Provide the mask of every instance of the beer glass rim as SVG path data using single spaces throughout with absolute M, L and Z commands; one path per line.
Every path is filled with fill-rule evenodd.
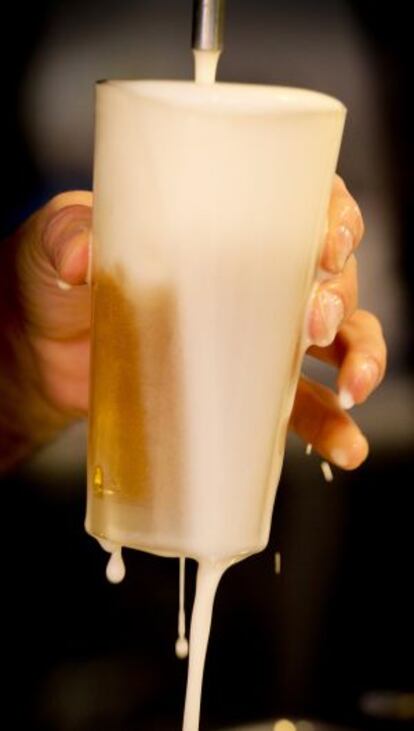
M 97 87 L 115 88 L 127 95 L 168 104 L 168 105 L 188 108 L 237 112 L 245 114 L 270 113 L 274 114 L 297 113 L 316 113 L 331 112 L 345 114 L 347 109 L 341 101 L 330 95 L 311 89 L 296 87 L 273 85 L 218 82 L 211 84 L 197 84 L 193 81 L 171 80 L 134 80 L 106 79 L 95 82 Z

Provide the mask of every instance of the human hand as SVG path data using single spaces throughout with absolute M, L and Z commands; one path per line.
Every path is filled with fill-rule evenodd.
M 23 361 L 32 361 L 32 390 L 25 402 L 29 404 L 35 390 L 42 403 L 35 410 L 50 422 L 50 429 L 39 435 L 38 441 L 44 441 L 50 433 L 86 414 L 88 408 L 90 325 L 90 291 L 87 283 L 92 194 L 85 190 L 58 195 L 25 222 L 2 250 L 10 260 L 2 269 L 10 279 L 3 284 L 10 311 L 10 322 L 16 324 L 16 312 L 20 346 L 26 345 Z M 346 411 L 354 403 L 362 403 L 382 379 L 385 370 L 386 350 L 379 322 L 372 314 L 357 309 L 357 272 L 354 252 L 363 236 L 363 223 L 359 209 L 340 178 L 335 176 L 329 211 L 329 228 L 320 264 L 330 276 L 315 292 L 308 320 L 309 339 L 315 344 L 307 351 L 315 357 L 338 367 L 339 399 L 330 389 L 304 378 L 300 378 L 291 420 L 292 428 L 326 458 L 343 468 L 354 469 L 364 460 L 368 452 L 367 441 Z
M 88 192 L 68 192 L 55 197 L 26 221 L 0 248 L 0 315 L 2 322 L 2 336 L 0 340 L 0 394 L 2 407 L 0 411 L 0 468 L 6 469 L 29 454 L 36 447 L 50 440 L 65 426 L 87 413 L 88 403 L 90 305 L 90 290 L 86 283 L 88 264 L 88 246 L 91 223 L 92 194 Z
M 75 191 L 58 195 L 26 221 L 16 235 L 16 265 L 20 296 L 19 305 L 26 335 L 34 351 L 40 378 L 39 384 L 46 399 L 57 409 L 71 417 L 87 414 L 88 403 L 90 312 L 90 289 L 86 282 L 88 269 L 89 241 L 91 228 L 92 194 L 86 191 Z
M 340 177 L 335 176 L 331 197 L 328 218 L 328 231 L 319 266 L 327 276 L 314 293 L 308 319 L 308 338 L 313 344 L 307 352 L 314 357 L 338 368 L 337 386 L 338 396 L 329 388 L 303 377 L 299 380 L 291 421 L 291 428 L 325 458 L 343 469 L 354 469 L 364 461 L 368 453 L 368 442 L 347 411 L 355 404 L 361 404 L 379 384 L 384 376 L 386 364 L 386 348 L 380 324 L 376 317 L 367 311 L 357 309 L 358 291 L 357 262 L 354 253 L 363 237 L 364 225 L 360 210 Z

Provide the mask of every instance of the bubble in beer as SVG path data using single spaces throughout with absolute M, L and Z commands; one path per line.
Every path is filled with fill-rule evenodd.
M 96 466 L 94 471 L 93 484 L 94 490 L 98 493 L 102 493 L 103 489 L 103 472 L 101 467 L 100 466 Z

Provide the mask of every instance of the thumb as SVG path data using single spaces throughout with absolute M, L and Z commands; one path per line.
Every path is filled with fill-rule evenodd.
M 36 242 L 39 248 L 39 253 L 44 255 L 48 264 L 52 267 L 54 277 L 63 288 L 67 285 L 78 285 L 83 284 L 87 281 L 92 209 L 92 194 L 87 191 L 74 191 L 61 194 L 52 199 L 38 213 Z
M 24 321 L 30 328 L 48 337 L 64 338 L 72 337 L 88 328 L 90 319 L 89 300 L 89 287 L 76 285 L 85 285 L 87 279 L 92 208 L 92 194 L 87 191 L 71 191 L 56 196 L 24 222 L 15 235 L 15 245 L 19 299 Z M 74 287 L 70 292 L 62 291 Z

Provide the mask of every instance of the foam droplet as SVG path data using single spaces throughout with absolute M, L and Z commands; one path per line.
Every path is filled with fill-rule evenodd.
M 115 584 L 119 583 L 125 578 L 126 570 L 122 555 L 121 549 L 117 550 L 118 551 L 113 552 L 108 562 L 106 569 L 106 576 L 109 582 Z
M 56 283 L 59 289 L 60 289 L 63 291 L 68 291 L 72 289 L 72 285 L 69 283 L 59 278 L 57 278 L 56 281 Z
M 189 649 L 189 645 L 188 640 L 184 637 L 180 637 L 176 640 L 175 647 L 175 652 L 178 659 L 184 659 L 188 657 Z
M 339 393 L 338 399 L 340 407 L 345 410 L 350 410 L 355 404 L 354 398 L 351 393 L 348 389 L 342 388 Z
M 331 467 L 329 463 L 325 461 L 323 461 L 320 466 L 324 477 L 327 482 L 332 482 L 333 480 L 333 473 Z
M 274 558 L 274 564 L 275 572 L 278 576 L 281 572 L 281 554 L 280 552 L 276 552 Z

